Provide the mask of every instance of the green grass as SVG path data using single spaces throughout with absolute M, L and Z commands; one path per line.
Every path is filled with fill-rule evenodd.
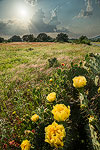
M 54 69 L 55 68 L 48 68 L 48 59 L 55 57 L 56 57 L 60 64 L 61 63 L 65 63 L 68 68 L 70 66 L 70 62 L 74 61 L 76 63 L 82 60 L 84 56 L 88 53 L 99 53 L 100 51 L 100 47 L 95 46 L 91 46 L 79 44 L 63 43 L 9 43 L 7 44 L 0 44 L 0 86 L 1 100 L 3 101 L 7 101 L 14 97 L 14 90 L 19 89 L 20 85 L 23 92 L 28 85 L 29 84 L 33 86 L 36 86 L 34 85 L 38 84 L 37 81 L 44 80 L 45 76 L 46 75 L 50 74 Z
M 30 81 L 31 82 L 36 78 L 38 78 L 39 74 L 39 72 L 42 72 L 44 74 L 49 72 L 48 65 L 48 59 L 51 58 L 56 57 L 60 63 L 64 63 L 69 66 L 70 62 L 72 61 L 76 62 L 82 60 L 84 56 L 88 53 L 99 53 L 100 51 L 100 47 L 94 46 L 90 46 L 78 44 L 62 43 L 9 43 L 7 44 L 1 44 L 0 47 L 0 83 L 1 91 L 5 91 L 7 89 L 4 87 L 8 87 L 8 85 L 13 85 L 11 84 L 15 81 L 20 81 L 20 82 L 25 84 Z M 52 71 L 52 70 L 53 69 L 49 70 Z M 30 49 L 31 47 L 31 51 Z

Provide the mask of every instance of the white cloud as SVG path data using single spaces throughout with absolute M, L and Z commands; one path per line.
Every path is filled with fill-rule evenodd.
M 27 28 L 22 21 L 21 21 L 17 19 L 12 19 L 10 20 L 0 20 L 0 35 L 12 35 L 16 34 L 21 35 L 25 33 L 26 33 L 27 29 Z
M 37 4 L 37 0 L 25 0 L 26 2 L 33 6 Z
M 73 19 L 78 18 L 85 18 L 93 15 L 93 9 L 92 4 L 92 0 L 85 0 L 85 9 L 81 9 L 81 10 L 78 15 L 73 18 Z

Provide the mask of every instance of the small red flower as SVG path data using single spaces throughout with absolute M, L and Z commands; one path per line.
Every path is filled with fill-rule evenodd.
M 3 146 L 3 150 L 5 148 L 7 148 L 7 144 L 4 144 Z
M 21 145 L 18 143 L 14 143 L 15 148 L 16 147 L 19 147 Z
M 14 145 L 15 141 L 13 141 L 15 140 L 11 141 L 10 140 L 9 145 Z
M 22 123 L 22 121 L 18 121 L 18 125 Z
M 35 133 L 35 130 L 33 128 L 32 132 Z
M 60 65 L 65 66 L 65 64 L 63 63 Z
M 17 143 L 13 140 L 14 141 L 10 141 L 9 144 L 10 146 L 14 145 L 12 146 L 18 147 L 21 145 Z

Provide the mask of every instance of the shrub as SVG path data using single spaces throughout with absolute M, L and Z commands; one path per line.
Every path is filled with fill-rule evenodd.
M 53 57 L 55 58 L 48 59 L 49 65 L 49 67 L 55 67 L 59 66 L 59 64 L 57 58 Z

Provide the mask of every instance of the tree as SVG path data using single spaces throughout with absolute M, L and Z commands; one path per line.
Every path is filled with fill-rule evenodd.
M 79 39 L 79 41 L 78 39 L 79 43 L 86 44 L 90 45 L 90 41 L 86 36 L 82 35 Z
M 37 37 L 37 42 L 53 42 L 53 38 L 52 38 L 46 34 L 44 33 L 40 33 Z
M 4 38 L 0 37 L 0 43 L 3 43 L 4 42 Z
M 79 39 L 81 43 L 83 40 L 88 40 L 88 38 L 86 36 L 82 35 Z
M 58 42 L 68 42 L 68 35 L 63 33 L 61 33 L 57 35 L 56 40 Z
M 22 42 L 22 38 L 21 40 L 20 36 L 15 35 L 13 36 L 9 39 L 8 38 L 8 42 Z
M 24 35 L 22 38 L 23 41 L 26 42 L 35 42 L 36 40 L 36 39 L 33 34 L 29 34 L 31 35 Z

